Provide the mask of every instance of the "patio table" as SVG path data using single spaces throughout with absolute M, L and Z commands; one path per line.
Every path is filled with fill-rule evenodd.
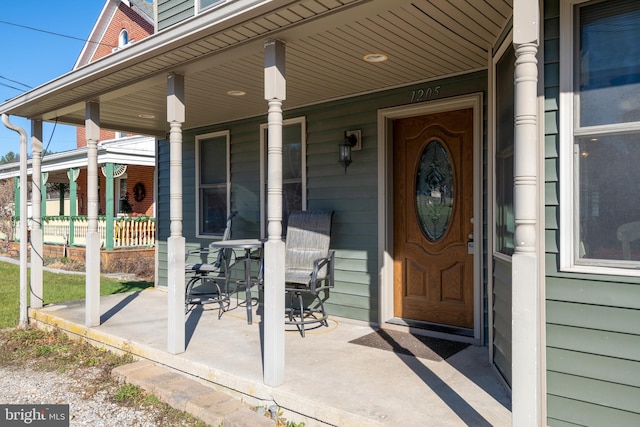
M 234 240 L 223 240 L 210 243 L 210 248 L 225 249 L 245 249 L 244 265 L 245 275 L 244 281 L 245 287 L 245 295 L 248 324 L 252 324 L 251 283 L 252 285 L 251 269 L 251 251 L 255 249 L 261 249 L 264 241 L 257 239 L 238 239 Z

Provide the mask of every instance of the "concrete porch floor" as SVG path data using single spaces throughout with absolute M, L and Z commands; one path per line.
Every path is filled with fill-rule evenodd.
M 261 329 L 261 317 L 254 307 L 253 325 L 247 325 L 244 307 L 225 312 L 219 320 L 217 306 L 199 306 L 186 316 L 187 349 L 183 354 L 174 355 L 167 353 L 167 291 L 151 288 L 138 293 L 109 295 L 101 298 L 101 326 L 89 328 L 84 326 L 84 301 L 57 304 L 30 310 L 30 320 L 60 328 L 102 346 L 125 351 L 196 378 L 202 383 L 252 405 L 260 406 L 279 405 L 287 419 L 298 423 L 304 421 L 306 427 L 331 425 L 344 427 L 371 426 L 511 426 L 510 399 L 509 394 L 488 361 L 487 347 L 471 346 L 443 361 L 433 361 L 348 343 L 375 330 L 369 325 L 339 318 L 330 318 L 329 326 L 307 331 L 305 339 L 296 331 L 286 332 L 285 383 L 275 389 L 263 384 Z

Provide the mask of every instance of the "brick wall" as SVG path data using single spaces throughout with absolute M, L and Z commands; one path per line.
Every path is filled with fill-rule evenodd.
M 134 214 L 153 216 L 153 204 L 154 196 L 153 192 L 154 186 L 154 167 L 150 166 L 146 166 L 128 165 L 126 173 L 127 177 L 127 191 L 129 194 L 129 201 L 132 206 Z M 78 185 L 78 215 L 87 215 L 87 169 L 81 169 L 80 174 L 77 181 Z M 104 196 L 106 187 L 106 179 L 100 170 L 98 174 L 100 191 L 99 210 L 100 215 L 106 214 L 106 201 Z M 137 183 L 141 183 L 145 191 L 145 197 L 139 201 L 135 200 L 134 188 Z M 114 188 L 114 197 L 117 196 L 117 190 Z M 114 186 L 118 185 L 116 180 Z
M 91 62 L 113 53 L 113 48 L 118 46 L 118 40 L 120 33 L 123 29 L 127 30 L 129 37 L 129 42 L 137 42 L 153 34 L 154 29 L 152 25 L 143 18 L 138 15 L 130 8 L 121 2 L 106 31 L 105 32 L 100 44 L 92 57 Z M 77 148 L 87 146 L 85 131 L 84 127 L 76 127 Z M 115 131 L 101 130 L 100 135 L 100 140 L 106 140 L 115 138 Z
M 100 250 L 101 268 L 101 272 L 109 272 L 113 270 L 113 265 L 117 260 L 122 259 L 126 260 L 135 257 L 142 259 L 151 264 L 155 263 L 155 248 L 133 248 L 119 249 L 112 251 Z M 85 247 L 65 247 L 61 245 L 55 245 L 45 244 L 43 247 L 43 257 L 45 260 L 50 259 L 58 259 L 63 258 L 66 251 L 66 258 L 78 262 L 86 262 L 86 254 Z M 17 256 L 19 253 L 19 242 L 10 242 L 8 256 Z

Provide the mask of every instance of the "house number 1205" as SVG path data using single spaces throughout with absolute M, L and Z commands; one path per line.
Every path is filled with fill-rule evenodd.
M 420 89 L 412 91 L 411 102 L 420 102 L 428 100 L 439 96 L 441 86 L 436 86 L 432 87 L 429 87 L 425 89 Z

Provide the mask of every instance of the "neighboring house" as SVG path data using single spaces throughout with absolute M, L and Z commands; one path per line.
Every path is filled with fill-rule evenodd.
M 112 233 L 123 228 L 107 219 L 105 215 L 116 216 L 131 216 L 150 217 L 146 220 L 152 228 L 155 216 L 154 181 L 156 142 L 154 138 L 143 136 L 130 136 L 100 142 L 96 161 L 102 166 L 98 175 L 101 191 L 98 198 L 101 234 L 111 230 L 112 238 L 103 235 L 101 246 L 111 250 L 115 247 L 148 246 L 153 243 L 146 238 L 136 242 L 129 240 L 125 241 Z M 44 219 L 42 226 L 44 243 L 55 244 L 67 243 L 71 245 L 84 245 L 83 231 L 86 227 L 87 209 L 87 147 L 45 155 L 42 160 L 41 169 L 42 183 L 52 183 L 63 184 L 62 193 L 58 190 L 56 197 L 51 197 L 47 190 L 47 185 L 42 185 L 41 200 L 41 215 Z M 0 165 L 0 179 L 15 179 L 19 184 L 20 162 Z M 33 160 L 29 159 L 27 163 L 29 178 L 33 172 Z M 31 201 L 28 202 L 28 216 L 33 217 Z M 15 206 L 20 206 L 19 192 L 17 190 Z M 121 223 L 128 222 L 130 218 L 122 218 L 116 221 Z M 79 228 L 71 232 L 71 227 Z M 112 192 L 105 191 L 111 187 Z M 125 208 L 128 202 L 130 209 Z M 19 218 L 21 213 L 15 212 Z
M 125 132 L 101 129 L 98 147 L 99 180 L 98 213 L 111 218 L 119 214 L 155 217 L 155 138 Z M 84 127 L 77 127 L 77 148 L 70 151 L 45 155 L 42 160 L 43 183 L 62 184 L 69 188 L 69 201 L 49 201 L 46 194 L 46 186 L 42 186 L 42 217 L 63 217 L 65 218 L 47 219 L 43 222 L 44 243 L 57 243 L 84 244 L 83 239 L 72 239 L 83 233 L 69 230 L 74 224 L 70 217 L 86 217 L 88 213 L 87 176 L 87 153 Z M 107 0 L 74 66 L 76 70 L 128 47 L 154 33 L 153 4 L 144 0 Z M 116 236 L 104 236 L 102 245 L 109 249 L 115 246 L 138 246 L 137 242 L 129 241 L 125 242 Z M 19 174 L 19 163 L 0 166 L 0 178 L 17 178 Z M 101 219 L 100 224 L 109 235 L 123 227 L 108 225 L 109 220 Z M 53 214 L 50 207 L 54 204 L 60 208 Z M 19 193 L 16 191 L 16 206 L 19 206 Z M 149 244 L 149 238 L 139 244 L 145 246 Z M 31 175 L 31 161 L 29 161 L 29 175 Z
M 184 351 L 184 251 L 220 238 L 226 213 L 238 210 L 233 237 L 266 237 L 265 306 L 276 303 L 280 284 L 274 278 L 282 269 L 281 218 L 293 209 L 334 210 L 331 246 L 336 252 L 336 285 L 325 305 L 331 314 L 381 325 L 405 325 L 405 329 L 485 345 L 492 364 L 512 389 L 514 426 L 640 425 L 640 248 L 636 240 L 640 218 L 638 175 L 640 120 L 640 2 L 631 0 L 501 0 L 240 1 L 158 0 L 155 6 L 157 34 L 1 105 L 1 113 L 81 125 L 86 123 L 90 150 L 98 138 L 96 123 L 130 132 L 158 136 L 159 286 L 170 289 L 168 352 Z M 280 324 L 265 314 L 265 383 L 277 386 L 282 379 Z M 352 164 L 337 162 L 339 146 L 353 133 L 361 139 L 351 154 Z M 94 294 L 87 297 L 87 325 L 100 324 Z

